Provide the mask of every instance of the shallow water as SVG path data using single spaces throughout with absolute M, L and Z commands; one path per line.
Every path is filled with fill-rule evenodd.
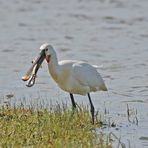
M 118 129 L 112 128 L 101 129 L 105 132 L 113 131 L 117 136 L 121 137 L 121 141 L 128 147 L 130 142 L 131 147 L 148 147 L 148 83 L 147 85 L 148 79 L 148 48 L 147 44 L 148 36 L 148 16 L 147 12 L 148 8 L 148 0 L 91 0 L 78 0 L 74 1 L 70 0 L 45 0 L 43 1 L 39 0 L 35 1 L 31 0 L 22 1 L 16 0 L 0 0 L 0 52 L 0 91 L 1 103 L 7 102 L 11 101 L 17 103 L 21 102 L 26 97 L 25 103 L 28 104 L 31 102 L 30 97 L 35 101 L 39 98 L 46 104 L 47 100 L 70 102 L 68 94 L 59 89 L 53 81 L 48 75 L 47 71 L 47 67 L 45 63 L 43 64 L 43 68 L 39 71 L 36 85 L 31 88 L 27 88 L 24 82 L 21 81 L 21 77 L 31 65 L 31 61 L 39 54 L 39 46 L 46 41 L 53 45 L 57 52 L 60 60 L 65 59 L 70 59 L 85 60 L 92 64 L 103 65 L 103 67 L 99 70 L 104 79 L 109 90 L 108 93 L 99 93 L 92 94 L 93 101 L 97 110 L 103 113 L 106 107 L 107 113 L 106 115 L 110 120 L 115 122 Z M 129 122 L 127 118 L 127 105 L 128 103 L 131 110 L 131 118 L 138 117 L 138 125 Z M 80 103 L 82 102 L 88 104 L 85 100 L 87 98 L 80 96 L 76 96 L 76 101 Z

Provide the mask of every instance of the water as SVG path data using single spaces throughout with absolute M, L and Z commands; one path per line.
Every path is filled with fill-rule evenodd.
M 27 104 L 29 102 L 31 97 L 35 101 L 39 98 L 44 101 L 48 100 L 70 102 L 68 94 L 59 89 L 53 81 L 48 75 L 47 70 L 47 66 L 44 62 L 43 67 L 39 72 L 36 85 L 31 88 L 27 88 L 24 82 L 21 81 L 21 77 L 31 65 L 31 61 L 38 55 L 40 45 L 45 42 L 48 42 L 53 45 L 57 52 L 59 60 L 66 59 L 70 59 L 85 60 L 92 64 L 103 65 L 103 67 L 99 70 L 104 79 L 109 91 L 108 93 L 99 93 L 92 94 L 93 101 L 96 109 L 103 113 L 106 107 L 107 113 L 106 115 L 110 120 L 115 122 L 118 129 L 112 128 L 103 129 L 103 132 L 108 132 L 113 131 L 117 136 L 121 137 L 121 141 L 125 143 L 127 147 L 148 147 L 148 93 L 148 64 L 148 49 L 147 45 L 148 35 L 148 16 L 147 12 L 148 8 L 148 0 L 91 0 L 93 1 L 85 0 L 61 0 L 45 0 L 43 1 L 39 0 L 35 1 L 31 0 L 22 1 L 16 0 L 1 0 L 0 3 L 0 57 L 0 91 L 1 103 L 9 101 L 16 101 L 18 104 L 25 96 Z M 127 104 L 129 104 L 131 114 L 131 118 L 138 117 L 138 125 L 131 123 L 127 120 Z M 80 103 L 82 102 L 88 104 L 88 99 L 86 102 L 86 97 L 78 96 L 76 94 L 76 101 Z M 7 95 L 12 95 L 11 97 Z

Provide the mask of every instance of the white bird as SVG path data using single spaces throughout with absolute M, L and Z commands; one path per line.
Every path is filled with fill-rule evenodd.
M 53 47 L 50 45 L 46 43 L 46 44 L 41 45 L 40 50 L 41 50 L 40 55 L 29 70 L 23 78 L 22 76 L 22 80 L 26 81 L 30 78 L 28 85 L 26 86 L 33 86 L 35 82 L 36 74 L 38 70 L 44 59 L 46 59 L 46 61 L 48 65 L 49 72 L 51 76 L 55 81 L 61 89 L 62 89 L 70 94 L 71 101 L 72 103 L 73 109 L 76 108 L 76 104 L 74 99 L 73 94 L 88 95 L 89 100 L 91 109 L 90 108 L 92 118 L 92 122 L 94 125 L 94 106 L 91 99 L 90 94 L 90 92 L 103 91 L 107 91 L 107 89 L 103 80 L 97 70 L 98 67 L 96 65 L 94 66 L 89 64 L 85 62 L 73 60 L 68 60 L 58 61 L 56 53 Z

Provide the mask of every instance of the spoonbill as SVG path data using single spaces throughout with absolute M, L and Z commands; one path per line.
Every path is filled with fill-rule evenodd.
M 51 76 L 61 89 L 69 93 L 70 95 L 71 100 L 73 109 L 77 108 L 76 107 L 76 102 L 75 102 L 73 94 L 86 95 L 87 95 L 89 100 L 92 123 L 94 124 L 94 114 L 95 110 L 90 96 L 90 92 L 103 91 L 107 91 L 107 87 L 106 87 L 104 82 L 97 70 L 97 66 L 94 66 L 82 61 L 72 60 L 67 60 L 59 61 L 58 63 L 57 55 L 53 47 L 49 44 L 46 43 L 40 46 L 40 53 L 39 57 L 35 60 L 33 64 L 26 74 L 21 79 L 25 81 L 29 80 L 28 85 L 26 86 L 30 87 L 34 85 L 37 72 L 41 65 L 44 60 L 45 59 L 48 65 L 49 72 Z

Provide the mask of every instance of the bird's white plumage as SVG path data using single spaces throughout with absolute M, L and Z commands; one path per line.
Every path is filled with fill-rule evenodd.
M 58 62 L 55 50 L 54 51 L 53 47 L 47 44 L 43 44 L 40 48 L 41 50 L 46 49 L 48 49 L 45 54 L 48 55 L 50 55 L 50 61 L 48 64 L 49 73 L 50 73 L 52 77 L 56 82 L 59 86 L 60 88 L 70 93 L 85 95 L 90 92 L 93 92 L 101 90 L 106 91 L 107 89 L 104 82 L 102 78 L 98 72 L 95 66 L 89 64 L 81 61 L 70 60 L 66 60 L 60 61 Z
M 91 65 L 83 61 L 69 60 L 58 61 L 56 53 L 52 46 L 46 43 L 46 44 L 41 45 L 40 49 L 41 51 L 39 55 L 31 67 L 27 72 L 22 78 L 23 82 L 24 81 L 30 80 L 29 81 L 27 85 L 28 87 L 32 87 L 35 83 L 35 80 L 37 72 L 41 65 L 44 60 L 45 59 L 48 64 L 49 73 L 59 86 L 62 89 L 68 92 L 69 92 L 73 109 L 74 110 L 75 109 L 77 105 L 74 99 L 73 93 L 74 94 L 87 95 L 89 100 L 90 105 L 90 109 L 92 120 L 92 124 L 94 124 L 95 117 L 94 113 L 95 109 L 90 96 L 90 92 L 93 92 L 101 90 L 103 91 L 107 91 L 107 89 L 103 80 L 98 71 L 97 71 L 99 67 L 95 65 Z

